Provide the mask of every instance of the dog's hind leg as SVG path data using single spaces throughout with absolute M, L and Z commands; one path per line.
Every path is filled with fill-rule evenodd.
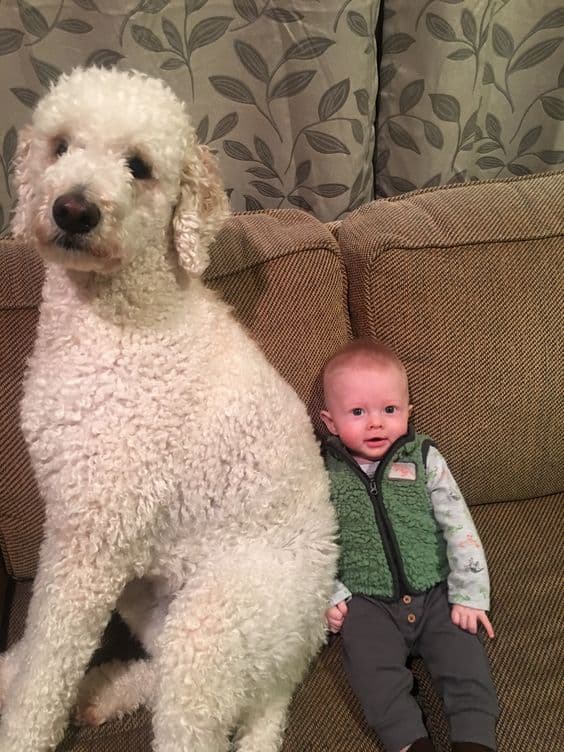
M 229 547 L 215 546 L 209 560 L 199 563 L 195 574 L 170 605 L 162 633 L 154 654 L 157 676 L 154 712 L 155 752 L 227 752 L 230 731 L 243 723 L 243 730 L 239 737 L 240 752 L 277 752 L 281 745 L 285 711 L 292 690 L 300 680 L 322 633 L 322 612 L 319 608 L 319 627 L 311 628 L 307 619 L 301 624 L 302 612 L 295 614 L 288 605 L 293 598 L 301 608 L 300 597 L 294 593 L 301 588 L 311 601 L 301 559 L 290 550 L 275 549 L 269 542 L 246 540 Z M 253 713 L 252 705 L 261 709 Z M 281 595 L 273 600 L 272 593 Z
M 235 751 L 240 752 L 278 752 L 283 734 L 286 720 L 287 710 L 291 697 L 291 691 L 283 692 L 281 687 L 279 692 L 275 696 L 270 696 L 263 702 L 257 699 L 255 706 L 244 715 L 235 738 Z
M 154 752 L 226 752 L 230 749 L 229 737 L 235 722 L 241 691 L 238 685 L 240 645 L 241 637 L 234 622 L 226 624 L 223 618 L 225 590 L 223 584 L 217 581 L 217 588 L 186 586 L 171 604 L 164 628 L 153 657 L 157 676 L 153 717 Z
M 9 693 L 9 689 L 20 668 L 21 656 L 21 644 L 18 642 L 0 656 L 0 712 Z
M 238 735 L 240 752 L 278 752 L 281 745 L 286 707 L 323 635 L 322 613 L 304 616 L 313 601 L 303 562 L 291 549 L 277 549 L 267 541 L 245 540 L 228 547 L 215 546 L 209 559 L 199 564 L 194 575 L 170 605 L 162 633 L 154 654 L 157 676 L 153 722 L 156 752 L 228 752 L 230 731 L 242 724 L 242 731 Z M 289 603 L 297 603 L 295 614 Z
M 142 705 L 151 705 L 153 700 L 154 686 L 154 668 L 151 660 L 140 660 L 125 662 L 116 660 L 92 668 L 86 675 L 80 685 L 77 704 L 74 716 L 75 723 L 82 725 L 98 726 L 114 718 L 119 718 L 136 710 Z

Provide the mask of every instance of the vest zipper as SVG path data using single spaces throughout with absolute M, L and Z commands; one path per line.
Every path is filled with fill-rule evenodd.
M 410 423 L 408 433 L 395 441 L 380 462 L 372 479 L 367 476 L 347 452 L 332 443 L 331 447 L 338 455 L 361 479 L 367 490 L 373 506 L 376 522 L 379 529 L 384 550 L 392 578 L 393 586 L 392 600 L 398 600 L 403 593 L 411 592 L 404 573 L 397 543 L 383 503 L 381 499 L 381 478 L 399 448 L 414 439 L 414 429 Z
M 397 557 L 395 554 L 390 527 L 387 521 L 387 516 L 380 500 L 381 496 L 379 487 L 376 477 L 378 472 L 384 461 L 380 461 L 378 468 L 369 483 L 368 489 L 375 515 L 376 520 L 380 533 L 382 543 L 392 578 L 392 583 L 393 589 L 392 598 L 396 601 L 400 596 L 399 570 Z
M 390 448 L 379 464 L 370 482 L 369 492 L 374 509 L 388 563 L 392 577 L 393 585 L 393 600 L 398 600 L 402 594 L 409 591 L 401 562 L 401 558 L 395 536 L 384 505 L 382 500 L 381 487 L 381 480 L 385 471 L 393 459 L 397 449 L 411 438 L 409 432 L 406 437 L 400 437 Z

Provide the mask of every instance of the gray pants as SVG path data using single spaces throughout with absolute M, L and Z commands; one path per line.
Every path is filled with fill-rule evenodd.
M 446 585 L 441 583 L 422 595 L 406 597 L 392 604 L 355 596 L 348 603 L 349 609 L 342 628 L 345 667 L 353 690 L 361 703 L 367 722 L 376 732 L 387 749 L 394 752 L 427 735 L 419 707 L 411 693 L 414 677 L 406 666 L 408 656 L 421 656 L 444 702 L 445 711 L 449 721 L 452 741 L 476 742 L 495 750 L 495 724 L 498 713 L 496 693 L 491 679 L 487 657 L 478 637 L 459 628 L 451 622 Z

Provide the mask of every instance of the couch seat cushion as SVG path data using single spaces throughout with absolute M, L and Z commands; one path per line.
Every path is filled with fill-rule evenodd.
M 496 636 L 486 644 L 500 701 L 501 713 L 498 725 L 498 752 L 551 752 L 559 746 L 563 718 L 561 690 L 562 638 L 561 575 L 559 568 L 562 556 L 562 513 L 564 493 L 544 498 L 475 506 L 473 513 L 487 552 L 493 587 L 493 605 L 491 616 Z M 324 650 L 294 697 L 283 752 L 383 752 L 383 748 L 364 721 L 358 704 L 347 684 L 341 663 L 340 638 L 335 638 Z M 447 727 L 438 698 L 419 660 L 412 665 L 418 681 L 418 693 L 438 752 L 449 752 Z

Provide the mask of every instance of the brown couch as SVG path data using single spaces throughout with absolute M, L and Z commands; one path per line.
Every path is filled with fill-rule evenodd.
M 319 371 L 324 360 L 353 334 L 374 336 L 393 346 L 408 366 L 418 429 L 431 433 L 448 460 L 469 503 L 488 552 L 493 584 L 492 616 L 497 635 L 488 647 L 502 708 L 499 726 L 499 750 L 549 752 L 560 746 L 563 716 L 559 680 L 562 666 L 561 607 L 564 465 L 562 434 L 564 412 L 563 357 L 564 176 L 563 172 L 516 179 L 450 186 L 381 200 L 363 207 L 340 223 L 326 226 L 298 210 L 242 214 L 231 219 L 215 244 L 208 280 L 231 303 L 241 321 L 249 327 L 269 357 L 305 400 L 319 429 Z M 41 293 L 42 267 L 34 255 L 15 241 L 0 242 L 0 465 L 1 629 L 2 649 L 21 635 L 41 536 L 42 508 L 18 425 L 18 403 L 26 357 L 32 345 Z M 325 647 L 293 700 L 283 752 L 369 752 L 382 749 L 362 718 L 342 673 L 339 637 Z M 150 749 L 149 713 L 143 712 L 96 730 L 70 728 L 59 750 L 125 752 L 144 752 Z M 447 751 L 446 726 L 437 698 L 422 667 L 415 660 L 416 688 L 439 750 Z M 104 638 L 102 656 L 136 649 L 116 619 Z

